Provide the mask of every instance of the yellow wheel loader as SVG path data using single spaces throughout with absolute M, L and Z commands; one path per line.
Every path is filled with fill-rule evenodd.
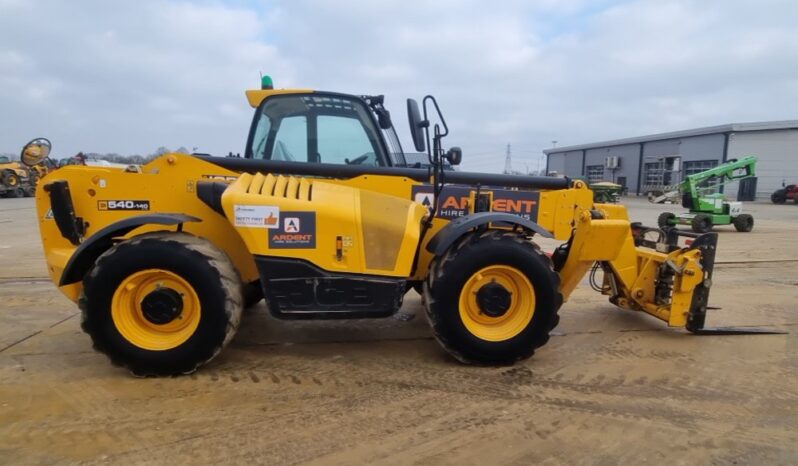
M 7 157 L 0 155 L 0 195 L 8 197 L 33 197 L 38 180 L 47 173 L 43 166 L 43 161 L 47 160 L 51 147 L 50 141 L 44 138 L 37 138 L 25 145 L 20 157 L 23 163 L 12 161 Z
M 457 147 L 444 151 L 442 141 L 449 131 L 433 96 L 423 98 L 423 115 L 416 101 L 407 100 L 412 139 L 418 152 L 427 151 L 430 168 L 406 168 L 398 138 L 380 96 L 358 96 L 301 89 L 274 89 L 266 79 L 260 89 L 247 91 L 248 102 L 256 109 L 244 157 L 167 154 L 144 165 L 121 168 L 68 166 L 46 175 L 37 191 L 37 213 L 51 280 L 82 309 L 82 328 L 89 334 L 96 349 L 137 375 L 188 374 L 213 358 L 234 336 L 244 308 L 264 296 L 271 314 L 281 319 L 343 319 L 389 317 L 399 309 L 406 291 L 420 289 L 432 331 L 444 349 L 463 363 L 507 364 L 529 357 L 546 342 L 559 320 L 558 311 L 587 273 L 597 290 L 620 308 L 648 313 L 675 327 L 703 333 L 717 239 L 716 235 L 646 228 L 630 223 L 624 206 L 594 203 L 593 194 L 582 181 L 561 178 L 514 176 L 443 170 L 444 163 L 457 166 L 462 156 Z M 537 236 L 563 241 L 549 258 L 534 241 Z

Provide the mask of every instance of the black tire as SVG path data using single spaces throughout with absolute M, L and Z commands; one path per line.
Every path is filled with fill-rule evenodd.
M 563 300 L 559 287 L 559 276 L 554 270 L 551 260 L 540 251 L 539 247 L 517 233 L 497 230 L 490 230 L 485 232 L 466 235 L 442 256 L 434 260 L 424 286 L 424 297 L 427 314 L 434 335 L 443 348 L 459 361 L 470 364 L 503 365 L 528 358 L 549 340 L 549 333 L 559 322 L 558 310 Z M 459 297 L 465 284 L 478 271 L 493 265 L 502 265 L 511 267 L 522 273 L 531 283 L 534 288 L 535 306 L 531 320 L 519 333 L 503 341 L 489 341 L 478 337 L 468 330 L 460 315 Z
M 693 218 L 691 222 L 691 226 L 693 231 L 699 233 L 705 233 L 711 231 L 713 226 L 712 217 L 706 214 L 696 214 Z
M 675 214 L 668 212 L 662 212 L 658 217 L 657 223 L 660 229 L 671 228 L 675 226 L 670 224 L 669 221 L 676 218 Z
M 35 195 L 35 190 L 36 190 L 35 186 L 28 186 L 24 188 L 23 188 L 25 196 L 26 197 L 34 197 Z
M 784 204 L 786 201 L 786 195 L 785 190 L 781 189 L 776 191 L 771 195 L 771 199 L 772 203 L 777 204 Z
M 733 224 L 736 230 L 740 232 L 751 232 L 754 226 L 754 221 L 753 217 L 749 214 L 741 214 L 733 219 Z
M 8 197 L 15 198 L 21 198 L 25 197 L 25 192 L 23 188 L 19 187 L 16 188 L 9 191 Z
M 4 170 L 1 177 L 0 175 L 0 180 L 2 184 L 9 188 L 18 187 L 20 183 L 20 179 L 18 175 L 11 170 Z
M 183 233 L 165 232 L 152 232 L 119 243 L 101 255 L 82 282 L 84 287 L 79 303 L 82 313 L 82 329 L 91 336 L 95 349 L 107 355 L 113 364 L 125 367 L 136 375 L 142 376 L 187 374 L 214 358 L 232 339 L 239 324 L 243 306 L 242 285 L 236 269 L 226 254 L 205 239 Z M 146 349 L 136 345 L 123 336 L 114 321 L 111 303 L 119 285 L 135 273 L 153 269 L 165 270 L 178 276 L 190 284 L 199 302 L 199 321 L 195 329 L 185 341 L 172 348 L 158 350 Z
M 244 309 L 249 309 L 255 306 L 263 300 L 264 296 L 260 281 L 260 280 L 245 284 L 242 287 L 242 292 L 244 303 Z

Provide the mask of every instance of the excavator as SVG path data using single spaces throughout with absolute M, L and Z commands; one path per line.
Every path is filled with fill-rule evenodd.
M 255 110 L 244 158 L 168 153 L 146 164 L 126 167 L 66 166 L 44 177 L 35 196 L 41 237 L 51 280 L 82 310 L 82 328 L 91 338 L 94 348 L 139 376 L 189 374 L 215 357 L 231 341 L 240 323 L 243 309 L 265 299 L 270 314 L 281 319 L 348 319 L 389 317 L 398 311 L 411 289 L 420 291 L 433 336 L 454 359 L 470 364 L 504 365 L 528 358 L 546 343 L 560 319 L 558 312 L 587 275 L 595 290 L 621 309 L 653 316 L 668 325 L 697 334 L 763 332 L 756 329 L 713 328 L 705 327 L 718 235 L 648 227 L 631 222 L 624 205 L 595 203 L 585 182 L 566 178 L 503 175 L 442 169 L 460 164 L 462 152 L 458 147 L 443 148 L 449 130 L 435 97 L 407 101 L 410 134 L 416 151 L 427 153 L 428 168 L 408 168 L 383 96 L 362 96 L 305 89 L 275 89 L 266 76 L 259 87 L 245 92 Z M 561 243 L 549 256 L 541 249 L 536 238 L 554 238 Z

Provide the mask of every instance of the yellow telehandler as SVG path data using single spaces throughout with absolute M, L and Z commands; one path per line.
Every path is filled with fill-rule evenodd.
M 341 319 L 387 317 L 397 312 L 408 289 L 420 289 L 432 331 L 444 349 L 463 363 L 507 364 L 529 357 L 546 342 L 559 320 L 558 311 L 587 273 L 594 287 L 620 308 L 647 313 L 690 332 L 745 332 L 749 329 L 704 329 L 717 235 L 647 228 L 631 223 L 623 206 L 593 203 L 593 194 L 581 180 L 462 172 L 442 168 L 459 164 L 462 151 L 441 146 L 449 130 L 433 96 L 407 103 L 413 146 L 428 155 L 430 168 L 408 168 L 382 96 L 358 96 L 301 89 L 274 89 L 267 77 L 260 88 L 245 92 L 255 112 L 244 157 L 215 157 L 199 154 L 166 154 L 144 165 L 124 168 L 66 166 L 44 177 L 36 197 L 42 241 L 51 278 L 82 310 L 82 328 L 91 336 L 95 348 L 139 376 L 190 373 L 217 355 L 236 333 L 243 308 L 265 297 L 270 313 L 282 319 Z M 534 241 L 537 236 L 563 241 L 549 258 Z

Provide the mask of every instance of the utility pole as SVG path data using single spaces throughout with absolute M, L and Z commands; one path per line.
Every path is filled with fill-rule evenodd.
M 511 149 L 511 145 L 508 143 L 506 147 L 506 156 L 504 172 L 506 174 L 512 174 Z

